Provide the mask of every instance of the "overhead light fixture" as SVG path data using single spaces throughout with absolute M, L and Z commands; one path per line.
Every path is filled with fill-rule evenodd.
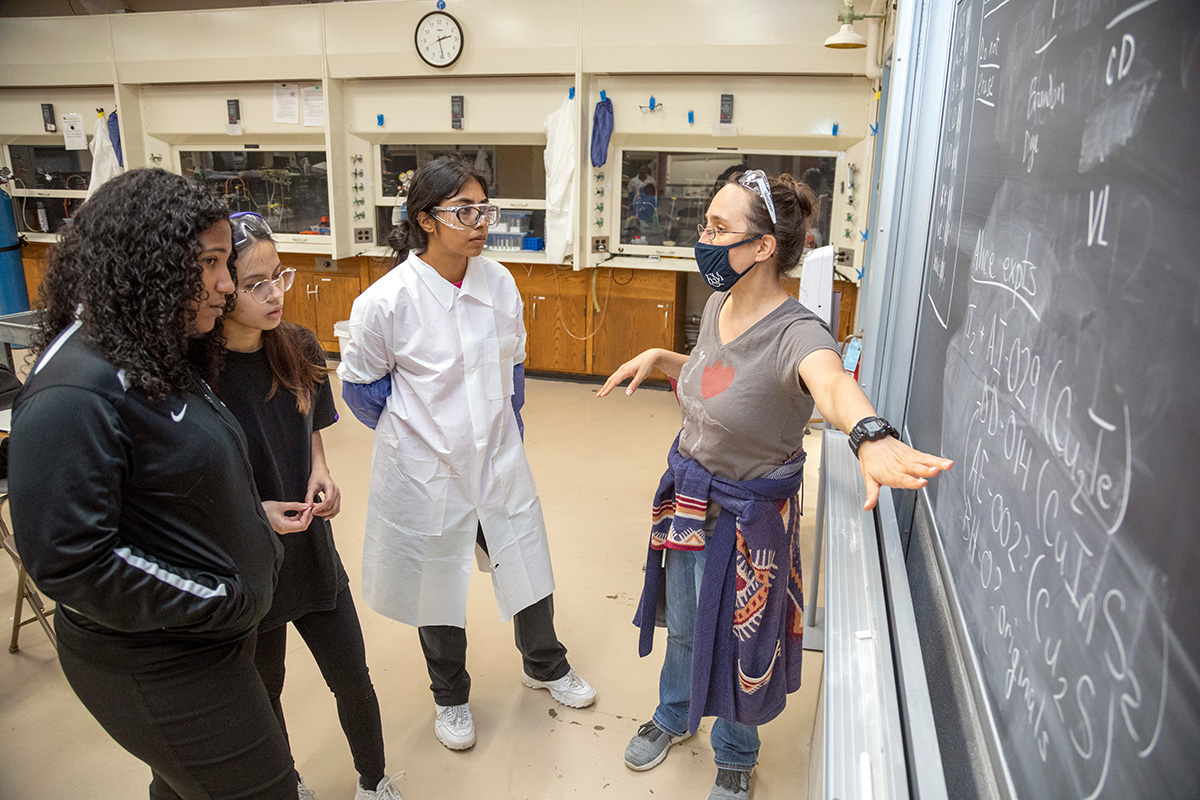
M 862 19 L 882 19 L 886 16 L 882 14 L 856 14 L 853 7 L 853 0 L 846 0 L 845 5 L 838 18 L 841 23 L 841 27 L 839 31 L 825 40 L 824 46 L 834 49 L 861 49 L 867 46 L 867 40 L 853 29 L 853 22 Z

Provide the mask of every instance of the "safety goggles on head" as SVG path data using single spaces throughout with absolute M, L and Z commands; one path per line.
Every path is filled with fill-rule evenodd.
M 281 271 L 278 276 L 272 279 L 265 279 L 239 290 L 248 294 L 258 302 L 264 304 L 270 301 L 274 288 L 279 287 L 283 293 L 288 291 L 293 284 L 296 270 L 292 268 L 288 268 Z
M 254 212 L 238 212 L 230 215 L 230 221 L 232 228 L 233 247 L 239 251 L 254 241 L 270 238 L 272 234 L 271 228 L 262 216 Z
M 431 207 L 432 212 L 452 213 L 457 220 L 466 228 L 476 228 L 483 224 L 494 225 L 498 222 L 500 210 L 497 205 L 485 204 L 444 207 Z M 465 228 L 447 221 L 433 213 L 434 218 L 451 228 L 460 230 Z
M 738 184 L 755 192 L 764 200 L 773 226 L 778 223 L 769 182 L 763 170 L 754 169 L 744 172 L 737 180 Z

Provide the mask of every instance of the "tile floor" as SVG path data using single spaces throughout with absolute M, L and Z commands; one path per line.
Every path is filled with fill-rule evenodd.
M 595 385 L 532 379 L 527 390 L 526 445 L 546 513 L 555 567 L 557 627 L 574 667 L 598 689 L 598 701 L 588 710 L 560 707 L 546 692 L 524 688 L 510 624 L 500 624 L 488 578 L 477 571 L 470 591 L 468 666 L 474 679 L 471 699 L 479 740 L 471 751 L 455 753 L 444 749 L 432 735 L 433 705 L 415 629 L 375 614 L 358 597 L 362 528 L 367 492 L 371 433 L 346 412 L 324 438 L 333 473 L 343 491 L 342 512 L 334 522 L 335 535 L 354 588 L 367 643 L 369 663 L 381 703 L 390 770 L 408 772 L 401 784 L 406 800 L 597 798 L 705 798 L 715 773 L 706 723 L 698 736 L 676 747 L 658 768 L 639 774 L 625 768 L 621 755 L 629 738 L 654 709 L 664 633 L 649 658 L 638 659 L 632 618 L 641 583 L 649 503 L 679 423 L 678 408 L 670 392 L 649 390 L 597 400 Z M 120 800 L 146 797 L 148 769 L 113 743 L 70 692 L 46 637 L 36 625 L 24 627 L 18 655 L 0 651 L 0 799 L 25 800 L 63 795 Z M 289 636 L 288 677 L 283 699 L 296 763 L 319 800 L 353 799 L 355 776 L 335 712 L 334 703 L 299 635 Z M 808 797 L 809 757 L 823 669 L 821 653 L 806 653 L 803 686 L 780 717 L 762 729 L 763 745 L 752 796 L 758 800 L 796 800 Z M 804 552 L 811 553 L 819 437 L 809 439 Z M 0 565 L 0 620 L 11 619 L 16 572 L 6 557 Z

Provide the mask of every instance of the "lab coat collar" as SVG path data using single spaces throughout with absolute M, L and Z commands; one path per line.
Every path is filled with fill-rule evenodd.
M 486 276 L 486 268 L 483 257 L 474 257 L 469 259 L 468 265 L 461 289 L 460 294 L 471 297 L 488 306 L 493 304 L 492 297 Z
M 456 294 L 469 296 L 487 305 L 492 305 L 491 293 L 486 281 L 485 270 L 481 256 L 469 259 L 461 290 L 447 280 L 434 268 L 415 254 L 410 254 L 409 258 L 420 277 L 429 288 L 440 305 L 447 311 L 451 308 Z

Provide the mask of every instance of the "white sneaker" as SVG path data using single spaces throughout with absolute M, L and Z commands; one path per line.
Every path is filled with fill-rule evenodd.
M 446 707 L 435 704 L 437 715 L 435 722 L 435 737 L 447 748 L 453 750 L 464 750 L 474 746 L 476 739 L 473 718 L 468 704 Z
M 397 785 L 400 778 L 404 776 L 405 772 L 401 771 L 390 777 L 383 778 L 374 790 L 365 789 L 359 786 L 355 796 L 355 800 L 403 800 Z
M 554 681 L 544 682 L 533 679 L 523 672 L 522 677 L 523 683 L 530 688 L 539 689 L 547 689 L 553 698 L 564 705 L 574 708 L 583 708 L 589 706 L 594 702 L 596 695 L 595 689 L 577 674 L 574 669 L 570 669 L 566 675 Z
M 298 783 L 298 800 L 315 800 L 315 792 L 306 786 L 302 778 L 299 778 Z

